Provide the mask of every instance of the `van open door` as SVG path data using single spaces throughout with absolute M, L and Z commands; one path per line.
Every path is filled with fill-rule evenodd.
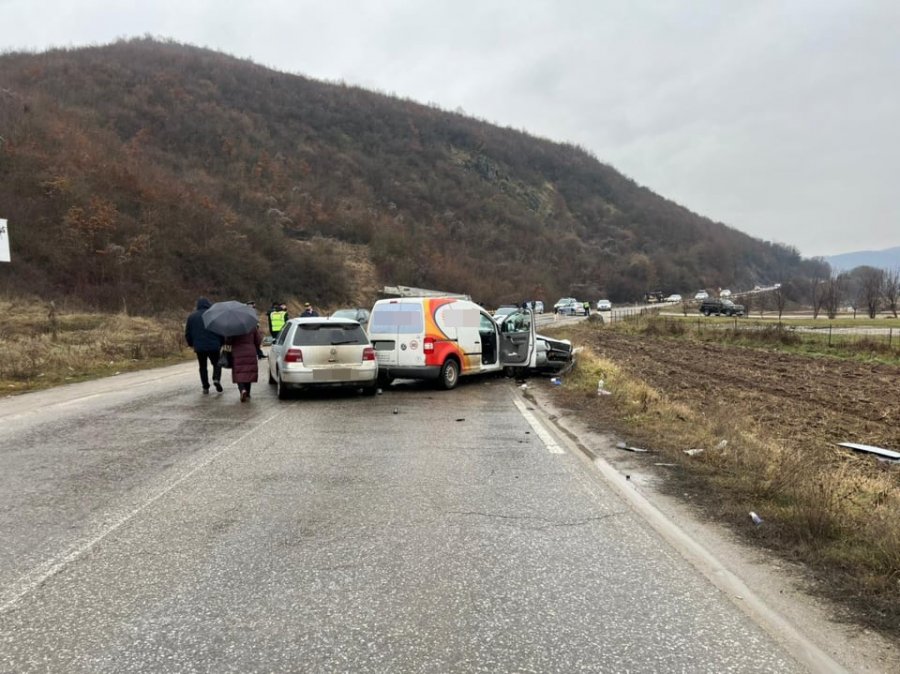
M 534 319 L 533 312 L 526 310 L 520 310 L 506 316 L 499 326 L 500 364 L 505 367 L 534 367 L 536 363 L 536 343 Z

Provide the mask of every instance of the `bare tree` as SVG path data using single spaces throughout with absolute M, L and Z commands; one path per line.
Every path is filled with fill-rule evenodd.
M 814 258 L 810 266 L 811 270 L 808 279 L 808 294 L 813 313 L 813 319 L 817 318 L 823 307 L 827 281 L 831 272 L 830 267 L 826 261 L 822 258 Z
M 840 304 L 844 297 L 846 282 L 846 275 L 833 271 L 825 283 L 825 290 L 823 298 L 823 307 L 826 311 L 829 319 L 833 319 L 836 317 Z
M 778 319 L 781 321 L 787 298 L 783 284 L 776 284 L 776 286 L 772 292 L 773 303 L 778 313 Z
M 880 307 L 883 292 L 885 271 L 881 269 L 866 267 L 861 274 L 859 293 L 859 303 L 866 307 L 869 317 L 873 319 L 875 318 Z
M 884 283 L 883 292 L 886 308 L 892 312 L 894 318 L 898 318 L 898 296 L 900 296 L 900 268 L 895 268 L 892 270 L 885 271 L 883 281 Z

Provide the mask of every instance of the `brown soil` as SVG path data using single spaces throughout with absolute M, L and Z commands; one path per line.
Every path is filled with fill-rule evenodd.
M 900 449 L 900 367 L 816 357 L 676 339 L 602 331 L 593 333 L 591 342 L 598 354 L 611 360 L 674 400 L 698 409 L 714 408 L 732 410 L 735 416 L 753 420 L 758 424 L 760 435 L 772 437 L 782 443 L 816 452 L 832 448 L 839 442 L 863 443 L 896 450 Z

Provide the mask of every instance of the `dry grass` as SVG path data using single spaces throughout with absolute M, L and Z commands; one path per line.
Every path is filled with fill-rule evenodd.
M 820 592 L 843 601 L 856 618 L 895 637 L 900 616 L 900 471 L 897 466 L 889 466 L 835 449 L 812 457 L 808 448 L 780 442 L 763 432 L 753 420 L 735 413 L 734 407 L 708 405 L 693 408 L 676 401 L 588 348 L 584 348 L 575 369 L 567 376 L 565 389 L 558 389 L 562 403 L 576 410 L 589 421 L 611 428 L 633 443 L 656 449 L 655 459 L 678 464 L 669 485 L 673 493 L 690 493 L 707 513 L 728 523 L 748 538 L 812 569 Z M 766 521 L 759 527 L 751 526 L 748 513 L 752 510 L 762 513 Z M 603 379 L 610 396 L 597 396 L 598 379 Z M 684 448 L 703 448 L 703 452 L 689 457 Z
M 120 314 L 102 314 L 57 310 L 55 318 L 51 316 L 48 304 L 18 299 L 0 299 L 0 393 L 16 393 L 127 371 L 182 361 L 189 356 L 183 341 L 184 316 L 155 318 L 132 317 Z

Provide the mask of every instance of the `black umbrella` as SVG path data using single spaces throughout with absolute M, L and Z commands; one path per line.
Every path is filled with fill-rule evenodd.
M 255 309 L 239 301 L 226 301 L 213 304 L 203 314 L 203 324 L 210 331 L 225 337 L 235 336 L 245 334 L 254 329 L 258 323 L 258 316 Z

